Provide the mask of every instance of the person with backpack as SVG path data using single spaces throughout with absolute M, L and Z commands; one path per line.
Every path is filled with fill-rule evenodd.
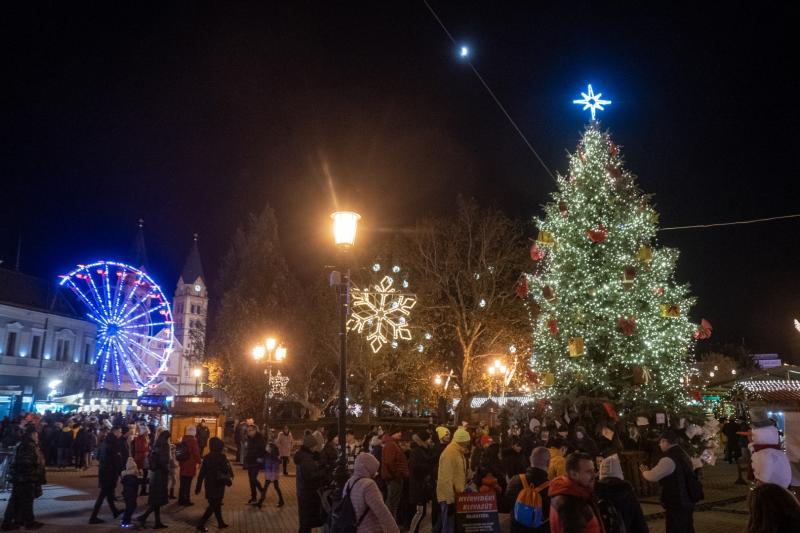
M 169 527 L 161 522 L 160 508 L 168 503 L 167 488 L 169 472 L 170 448 L 170 434 L 169 430 L 163 430 L 158 435 L 148 459 L 148 464 L 150 472 L 150 485 L 147 503 L 148 507 L 146 511 L 136 519 L 144 529 L 148 517 L 152 512 L 155 516 L 155 522 L 154 529 L 161 529 Z
M 209 441 L 209 453 L 203 457 L 202 463 L 195 488 L 195 494 L 198 496 L 205 482 L 205 496 L 208 501 L 208 505 L 197 526 L 197 531 L 209 532 L 205 525 L 213 513 L 216 517 L 218 528 L 222 529 L 228 527 L 222 516 L 221 508 L 224 497 L 225 488 L 232 486 L 234 474 L 232 466 L 225 455 L 223 440 L 213 436 Z
M 694 533 L 693 516 L 694 504 L 702 499 L 702 487 L 693 470 L 690 458 L 679 446 L 679 434 L 674 430 L 668 429 L 661 433 L 659 441 L 659 447 L 664 455 L 652 469 L 648 469 L 643 465 L 639 465 L 644 479 L 651 482 L 658 482 L 661 486 L 661 502 L 666 514 L 666 533 Z
M 198 444 L 196 438 L 196 426 L 190 425 L 186 427 L 184 436 L 176 449 L 176 454 L 179 464 L 179 472 L 180 476 L 179 489 L 178 505 L 187 506 L 194 505 L 190 500 L 190 495 L 192 480 L 197 472 L 197 468 L 201 463 L 201 458 Z M 178 451 L 182 445 L 183 451 Z
M 565 463 L 566 475 L 558 477 L 550 482 L 549 489 L 550 505 L 549 516 L 551 533 L 604 533 L 604 528 L 594 492 L 595 478 L 595 469 L 593 457 L 581 452 L 575 452 L 566 457 Z
M 356 457 L 353 474 L 347 482 L 343 490 L 343 497 L 336 511 L 338 519 L 332 521 L 333 533 L 342 533 L 355 531 L 357 533 L 399 533 L 399 528 L 390 510 L 385 503 L 377 484 L 373 479 L 378 471 L 379 464 L 376 458 L 370 454 L 363 453 Z
M 614 454 L 607 457 L 600 463 L 599 478 L 595 485 L 595 491 L 598 498 L 598 506 L 604 521 L 606 533 L 648 533 L 648 528 L 640 505 L 632 485 L 623 479 L 623 473 L 618 456 Z
M 548 472 L 550 453 L 546 447 L 536 447 L 532 452 L 529 459 L 530 465 L 523 474 L 514 475 L 509 482 L 505 499 L 505 508 L 511 511 L 511 533 L 549 533 L 549 510 L 550 506 Z
M 115 520 L 122 512 L 116 508 L 114 501 L 114 495 L 120 472 L 119 461 L 120 463 L 119 443 L 122 434 L 120 426 L 115 426 L 100 444 L 98 450 L 98 458 L 99 462 L 98 471 L 98 480 L 100 491 L 95 503 L 89 522 L 91 524 L 98 524 L 104 521 L 98 517 L 99 512 L 104 500 L 106 500 Z

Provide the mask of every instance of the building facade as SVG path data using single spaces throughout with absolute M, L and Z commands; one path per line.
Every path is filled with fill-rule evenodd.
M 6 269 L 0 269 L 0 415 L 32 409 L 33 402 L 47 399 L 48 394 L 61 395 L 74 394 L 92 386 L 95 376 L 96 326 L 83 317 L 69 292 L 47 281 Z

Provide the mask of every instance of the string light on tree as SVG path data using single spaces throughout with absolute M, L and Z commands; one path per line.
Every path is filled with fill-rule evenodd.
M 596 120 L 596 110 L 604 110 L 604 105 L 610 105 L 612 102 L 608 100 L 601 99 L 602 93 L 598 93 L 595 95 L 591 84 L 588 84 L 588 89 L 587 93 L 581 92 L 582 99 L 577 99 L 573 100 L 574 104 L 584 105 L 583 110 L 590 109 L 592 122 Z
M 387 275 L 378 283 L 369 288 L 361 290 L 353 288 L 352 295 L 352 311 L 348 326 L 350 330 L 363 334 L 366 328 L 366 340 L 370 342 L 370 346 L 374 353 L 378 353 L 383 346 L 390 343 L 393 348 L 397 347 L 397 340 L 411 340 L 412 336 L 407 319 L 417 302 L 415 295 L 400 292 L 393 287 L 394 279 Z

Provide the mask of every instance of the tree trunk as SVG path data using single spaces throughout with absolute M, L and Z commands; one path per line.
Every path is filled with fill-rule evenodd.
M 470 418 L 470 414 L 472 410 L 470 403 L 475 393 L 462 393 L 462 396 L 457 406 L 456 411 L 456 425 L 458 425 L 465 420 L 469 422 Z

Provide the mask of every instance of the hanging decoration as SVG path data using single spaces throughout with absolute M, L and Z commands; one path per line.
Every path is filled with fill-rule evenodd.
M 650 369 L 646 366 L 640 365 L 633 365 L 633 380 L 635 385 L 648 385 L 652 378 L 652 374 Z
M 626 317 L 622 316 L 618 320 L 618 326 L 621 332 L 626 336 L 632 336 L 636 328 L 636 320 L 634 316 L 630 316 Z
M 615 178 L 618 179 L 622 176 L 622 174 L 621 170 L 617 167 L 611 164 L 608 164 L 606 168 L 610 175 Z
M 617 412 L 612 403 L 608 402 L 603 402 L 603 406 L 606 412 L 610 418 L 616 421 L 619 420 L 619 416 Z
M 662 317 L 677 318 L 681 316 L 680 309 L 678 305 L 672 304 L 660 304 L 660 313 Z
M 416 296 L 398 292 L 393 286 L 393 278 L 387 275 L 377 284 L 370 288 L 361 290 L 357 289 L 352 290 L 351 318 L 348 322 L 348 329 L 362 334 L 366 327 L 367 331 L 366 340 L 370 342 L 373 353 L 377 353 L 385 344 L 391 343 L 395 345 L 398 340 L 411 340 L 412 336 L 406 319 L 410 314 L 411 310 L 417 303 Z
M 710 338 L 712 333 L 713 329 L 712 325 L 704 317 L 700 323 L 699 328 L 694 334 L 694 338 L 697 340 L 705 340 Z
M 558 206 L 559 212 L 562 217 L 566 217 L 568 213 L 567 204 L 566 202 L 562 200 L 563 201 L 559 201 Z
M 517 285 L 515 289 L 515 293 L 517 297 L 524 300 L 528 298 L 528 284 L 527 279 L 523 277 Z
M 639 249 L 636 257 L 638 261 L 649 264 L 652 260 L 652 248 L 646 245 L 642 245 Z
M 578 357 L 584 355 L 584 341 L 583 337 L 573 337 L 568 340 L 568 348 L 570 357 Z
M 555 293 L 551 286 L 545 286 L 543 287 L 542 288 L 542 294 L 545 300 L 549 302 L 553 302 L 555 299 Z
M 547 327 L 549 330 L 553 335 L 557 335 L 559 332 L 558 323 L 556 319 L 552 318 L 548 320 L 547 321 Z
M 612 141 L 609 141 L 608 146 L 608 150 L 609 156 L 610 154 L 612 158 L 616 158 L 619 154 L 619 149 L 617 145 Z
M 663 287 L 662 287 L 658 286 L 660 287 L 655 287 L 653 290 L 653 294 L 656 296 L 663 296 L 664 292 L 664 291 Z
M 623 270 L 623 278 L 622 282 L 625 289 L 629 289 L 633 286 L 634 280 L 636 276 L 636 268 L 632 266 L 626 266 Z
M 543 380 L 542 384 L 545 386 L 550 387 L 548 386 L 553 386 L 555 381 L 554 376 L 554 374 L 550 372 L 546 372 L 548 373 L 544 373 Z
M 537 238 L 537 243 L 542 246 L 548 247 L 552 247 L 555 243 L 554 239 L 551 233 L 544 231 L 539 231 Z
M 533 261 L 540 261 L 545 257 L 545 253 L 543 249 L 539 246 L 537 242 L 534 242 L 530 249 L 530 256 Z
M 591 229 L 587 231 L 587 235 L 590 240 L 594 243 L 602 243 L 607 239 L 608 231 L 604 225 L 600 224 L 596 229 Z

